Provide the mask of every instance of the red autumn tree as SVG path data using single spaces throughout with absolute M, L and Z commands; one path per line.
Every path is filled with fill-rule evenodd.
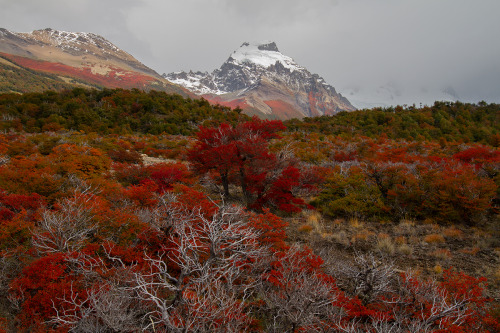
M 300 180 L 302 176 L 300 170 L 293 165 L 293 160 L 273 153 L 269 150 L 269 140 L 279 137 L 278 131 L 286 129 L 281 121 L 271 121 L 254 118 L 250 121 L 239 124 L 234 127 L 228 124 L 223 124 L 216 128 L 208 128 L 200 127 L 195 145 L 190 151 L 188 156 L 196 171 L 203 174 L 211 173 L 222 186 L 224 195 L 230 196 L 229 185 L 234 184 L 240 187 L 244 201 L 248 207 L 259 210 L 265 207 L 271 207 L 288 212 L 300 211 L 305 202 L 299 198 L 293 193 L 293 189 L 301 185 Z
M 210 128 L 200 127 L 200 131 L 198 132 L 196 145 L 190 150 L 188 156 L 196 171 L 202 174 L 213 171 L 218 174 L 219 180 L 223 187 L 225 196 L 229 196 L 229 175 L 234 169 L 237 163 L 236 157 L 235 130 L 231 125 L 225 123 L 217 128 Z

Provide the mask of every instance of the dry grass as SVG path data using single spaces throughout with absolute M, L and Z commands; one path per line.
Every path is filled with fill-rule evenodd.
M 402 244 L 398 247 L 397 251 L 402 254 L 407 255 L 411 255 L 413 252 L 413 248 L 412 248 L 407 244 Z
M 310 211 L 312 212 L 306 213 L 306 218 L 308 225 L 311 225 L 318 234 L 320 234 L 324 233 L 323 229 L 324 229 L 322 224 L 321 215 L 319 212 L 315 211 Z
M 412 228 L 415 226 L 415 222 L 412 220 L 405 219 L 401 220 L 399 225 L 402 226 L 403 226 L 407 227 Z
M 416 236 L 411 236 L 409 239 L 408 243 L 411 244 L 416 244 L 420 243 L 420 239 L 421 241 L 420 237 Z
M 437 264 L 439 265 L 435 265 L 433 269 L 433 272 L 437 275 L 441 275 L 443 273 L 443 269 L 441 265 Z
M 330 236 L 332 240 L 336 242 L 345 246 L 349 245 L 350 242 L 348 236 L 345 231 L 339 231 L 339 232 L 331 234 Z
M 494 274 L 494 277 L 496 282 L 500 282 L 500 268 L 497 268 L 497 269 Z
M 407 240 L 405 236 L 399 236 L 395 238 L 395 243 L 399 245 L 407 244 Z
M 463 238 L 463 232 L 455 227 L 450 227 L 448 228 L 447 228 L 442 232 L 444 236 L 448 238 L 459 239 Z
M 379 233 L 377 237 L 380 239 L 390 238 L 390 235 L 386 233 Z
M 465 254 L 475 255 L 474 256 L 480 251 L 480 248 L 478 247 L 470 247 L 468 248 L 463 249 L 459 252 L 461 252 Z
M 349 219 L 341 219 L 331 220 L 318 214 L 314 211 L 309 211 L 300 217 L 303 224 L 311 226 L 312 230 L 310 235 L 303 233 L 302 239 L 316 240 L 321 238 L 322 242 L 317 241 L 317 246 L 327 246 L 333 251 L 338 251 L 344 255 L 354 250 L 364 252 L 371 251 L 392 259 L 399 269 L 420 269 L 423 275 L 439 277 L 447 267 L 453 267 L 462 270 L 467 274 L 473 276 L 486 276 L 491 283 L 489 290 L 497 290 L 500 285 L 500 243 L 499 236 L 495 231 L 472 228 L 465 225 L 439 225 L 434 221 L 429 220 L 426 224 L 408 219 L 404 219 L 395 224 L 385 224 L 375 220 Z M 321 234 L 315 231 L 321 229 Z M 492 292 L 497 295 L 498 291 Z
M 431 244 L 444 243 L 445 243 L 445 238 L 440 234 L 431 234 L 424 237 L 424 242 Z
M 431 253 L 431 255 L 438 259 L 445 260 L 450 259 L 452 255 L 450 250 L 448 249 L 439 249 Z
M 332 225 L 339 226 L 344 225 L 346 221 L 345 220 L 340 218 L 335 218 L 337 219 L 334 219 L 332 223 L 334 224 Z
M 357 218 L 351 218 L 349 221 L 349 225 L 354 228 L 357 229 L 362 228 L 364 226 L 363 222 L 362 222 Z
M 9 61 L 5 59 L 1 58 L 0 59 L 0 63 L 5 64 L 12 67 L 19 69 L 20 69 L 20 67 Z
M 441 227 L 437 224 L 436 224 L 432 223 L 434 224 L 429 224 L 428 227 L 429 228 L 433 231 L 436 232 L 440 231 Z
M 375 236 L 375 233 L 372 232 L 367 230 L 363 230 L 363 231 L 358 232 L 352 236 L 351 242 L 355 243 L 359 241 L 368 241 L 369 239 L 370 238 Z
M 414 222 L 410 220 L 402 220 L 394 230 L 395 233 L 408 236 L 414 235 L 416 231 L 415 228 L 415 222 Z
M 382 238 L 379 234 L 378 240 L 376 244 L 376 249 L 384 253 L 392 255 L 396 252 L 396 248 L 393 242 L 390 237 L 386 234 L 382 234 L 383 236 Z
M 303 225 L 301 225 L 297 230 L 301 233 L 307 233 L 307 234 L 311 232 L 313 229 L 313 227 L 307 224 Z
M 434 224 L 435 224 L 435 221 L 434 220 L 430 218 L 426 218 L 423 222 L 423 224 L 429 225 Z

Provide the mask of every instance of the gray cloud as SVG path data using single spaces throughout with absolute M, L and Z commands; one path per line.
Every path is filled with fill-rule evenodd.
M 322 18 L 326 18 L 329 12 L 338 4 L 338 0 L 310 0 L 306 1 L 298 0 L 276 0 L 272 1 L 266 0 L 244 0 L 240 1 L 228 0 L 222 0 L 218 2 L 233 14 L 237 15 L 239 20 L 251 25 L 256 25 L 274 28 L 279 27 L 285 27 L 305 21 L 317 20 Z
M 48 27 L 73 31 L 90 31 L 101 34 L 160 73 L 181 70 L 214 70 L 244 41 L 275 40 L 282 52 L 292 57 L 300 64 L 319 74 L 336 87 L 374 87 L 391 82 L 403 85 L 430 88 L 454 87 L 460 97 L 473 101 L 484 100 L 500 102 L 500 44 L 497 36 L 500 31 L 500 20 L 496 19 L 500 8 L 499 0 L 241 0 L 70 0 L 0 0 L 0 26 L 16 31 L 24 31 Z

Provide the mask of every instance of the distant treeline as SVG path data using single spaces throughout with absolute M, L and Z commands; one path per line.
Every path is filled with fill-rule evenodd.
M 241 114 L 241 109 L 232 110 L 228 107 L 212 105 L 207 100 L 185 98 L 179 95 L 156 91 L 144 92 L 137 89 L 128 90 L 116 89 L 91 90 L 82 88 L 76 88 L 59 92 L 49 91 L 38 93 L 15 94 L 11 93 L 0 94 L 0 129 L 32 132 L 55 131 L 63 129 L 96 132 L 101 134 L 120 133 L 176 134 L 189 135 L 194 133 L 200 125 L 210 126 L 226 122 L 234 124 L 249 118 Z M 314 132 L 327 135 L 339 135 L 345 138 L 361 135 L 373 138 L 385 136 L 391 139 L 402 139 L 410 141 L 450 141 L 477 142 L 498 147 L 500 143 L 500 105 L 481 102 L 477 104 L 442 102 L 437 102 L 432 106 L 418 108 L 414 106 L 402 107 L 378 108 L 339 113 L 334 116 L 327 116 L 291 120 L 284 122 L 290 132 Z
M 473 142 L 478 142 L 499 147 L 500 139 L 500 105 L 481 102 L 477 104 L 442 102 L 437 102 L 432 106 L 418 108 L 414 106 L 402 107 L 378 108 L 348 112 L 341 112 L 333 116 L 325 116 L 298 120 L 294 119 L 286 122 L 288 129 L 294 131 L 318 132 L 325 134 L 341 135 L 347 137 L 355 135 L 363 135 L 374 138 L 384 135 L 391 139 L 422 140 L 439 140 Z
M 156 91 L 145 92 L 135 89 L 130 90 L 116 89 L 90 90 L 79 88 L 60 92 L 46 91 L 42 93 L 8 94 L 0 94 L 0 129 L 5 130 L 13 129 L 18 131 L 35 132 L 66 130 L 77 130 L 89 133 L 94 132 L 102 134 L 121 133 L 179 134 L 186 135 L 192 134 L 200 124 L 211 125 L 227 122 L 233 123 L 247 117 L 227 107 L 212 105 L 204 99 L 193 99 L 185 98 L 179 95 Z

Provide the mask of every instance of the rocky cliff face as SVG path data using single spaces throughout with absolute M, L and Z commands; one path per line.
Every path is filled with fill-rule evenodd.
M 312 74 L 306 69 L 300 66 L 291 58 L 281 53 L 274 42 L 253 43 L 244 43 L 238 50 L 234 51 L 222 66 L 211 73 L 193 72 L 180 72 L 163 75 L 170 81 L 183 86 L 195 93 L 202 95 L 209 100 L 223 104 L 242 107 L 247 113 L 259 115 L 270 118 L 285 119 L 334 114 L 344 110 L 349 111 L 355 109 L 348 100 L 338 93 L 317 74 Z

